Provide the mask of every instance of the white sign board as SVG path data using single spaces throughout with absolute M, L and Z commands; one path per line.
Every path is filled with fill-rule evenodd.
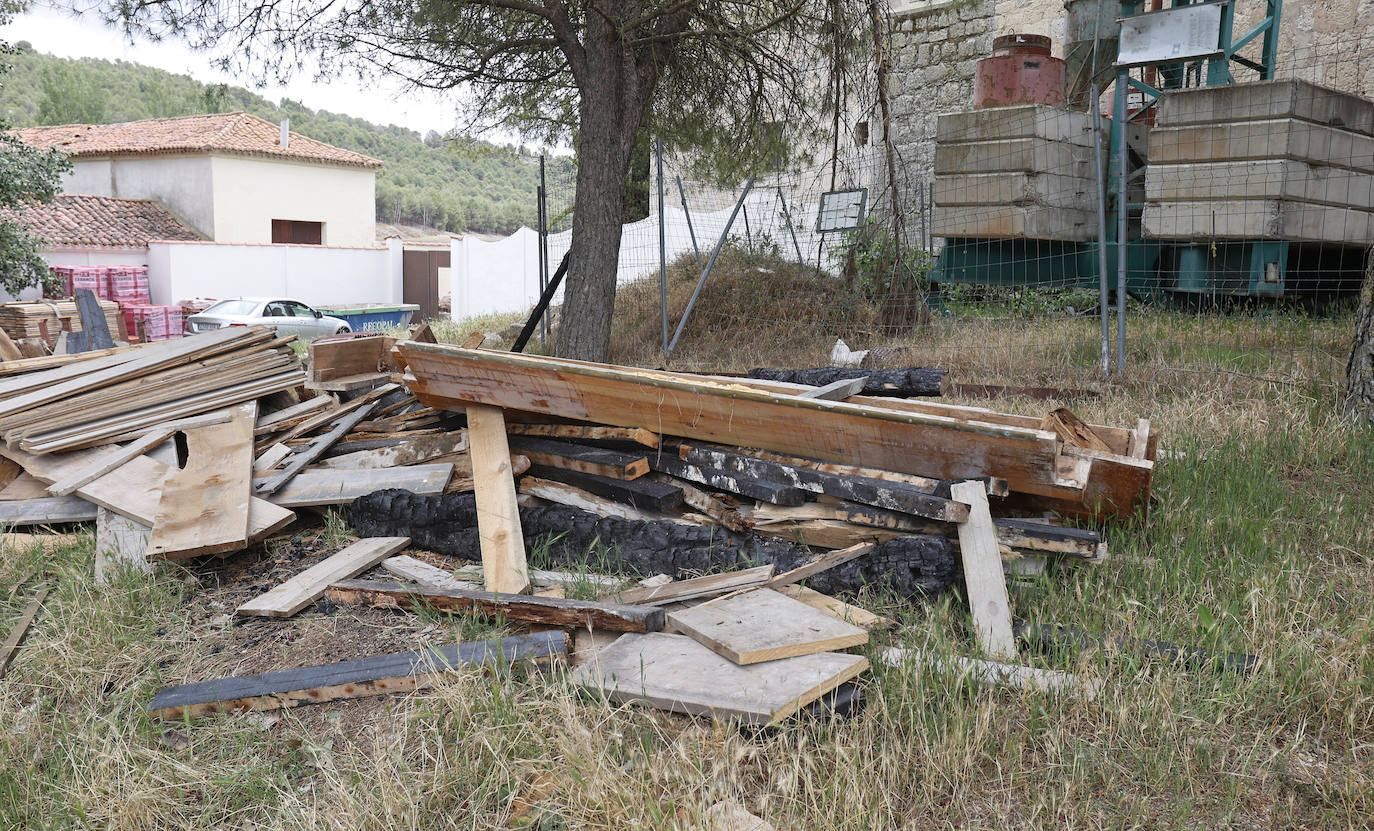
M 837 231 L 851 230 L 857 228 L 862 224 L 866 202 L 867 188 L 854 190 L 826 192 L 822 194 L 818 210 L 816 230 L 821 233 Z
M 1223 3 L 1199 3 L 1167 9 L 1120 19 L 1121 26 L 1117 67 L 1124 67 L 1200 58 L 1220 54 L 1220 28 Z

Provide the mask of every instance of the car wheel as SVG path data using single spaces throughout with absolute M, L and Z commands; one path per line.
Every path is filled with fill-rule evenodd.
M 342 326 L 338 328 L 335 334 L 346 334 L 351 332 L 350 327 L 346 326 Z

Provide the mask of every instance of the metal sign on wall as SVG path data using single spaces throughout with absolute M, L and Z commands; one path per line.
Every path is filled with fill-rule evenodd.
M 1175 7 L 1124 18 L 1119 21 L 1121 25 L 1117 67 L 1127 67 L 1209 57 L 1221 54 L 1220 33 L 1223 3 L 1198 3 L 1190 5 Z
M 850 230 L 860 227 L 863 221 L 866 204 L 867 188 L 861 188 L 855 190 L 833 191 L 822 194 L 818 210 L 816 230 L 821 233 Z

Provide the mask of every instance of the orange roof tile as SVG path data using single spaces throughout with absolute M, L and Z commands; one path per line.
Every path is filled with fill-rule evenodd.
M 49 246 L 145 248 L 150 240 L 201 240 L 201 236 L 177 219 L 155 200 L 127 199 L 97 196 L 60 194 L 50 203 L 32 203 L 22 211 L 0 210 L 0 216 L 16 221 L 31 233 L 44 239 Z
M 20 128 L 11 131 L 26 143 L 38 147 L 57 147 L 72 157 L 147 154 L 178 154 L 215 152 L 296 160 L 379 169 L 382 164 L 379 160 L 291 132 L 287 147 L 280 146 L 280 126 L 245 112 L 234 112 L 97 125 L 85 124 Z

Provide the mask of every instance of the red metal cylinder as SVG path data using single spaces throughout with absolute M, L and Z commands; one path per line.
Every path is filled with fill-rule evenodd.
M 994 55 L 978 62 L 975 74 L 974 109 L 1022 104 L 1042 104 L 1059 107 L 1065 106 L 1065 62 L 1051 55 L 1051 39 L 1046 36 L 1030 34 L 1013 34 L 996 37 L 993 44 Z

